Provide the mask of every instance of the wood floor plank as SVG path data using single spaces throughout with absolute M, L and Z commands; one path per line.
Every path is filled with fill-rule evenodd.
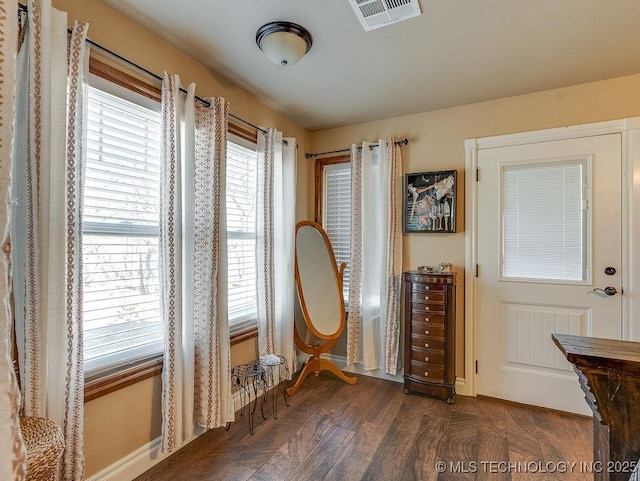
M 296 400 L 296 404 L 294 404 L 279 414 L 278 419 L 270 418 L 256 427 L 253 435 L 249 434 L 248 429 L 237 441 L 248 447 L 257 446 L 271 446 L 278 447 L 290 437 L 292 432 L 296 432 L 301 427 L 314 415 L 320 411 L 321 403 L 312 396 L 305 396 Z
M 438 478 L 438 473 L 436 469 L 436 462 L 441 461 L 441 449 L 445 442 L 448 425 L 448 421 L 444 419 L 425 414 L 422 419 L 420 427 L 410 452 L 408 456 L 404 471 L 399 479 L 402 481 L 436 481 Z
M 193 481 L 246 481 L 251 477 L 255 470 L 249 468 L 229 459 L 222 460 L 218 460 L 215 465 L 215 470 L 211 470 L 211 460 L 205 458 L 195 460 L 186 467 L 182 474 L 183 479 Z
M 580 469 L 580 460 L 573 445 L 568 442 L 569 436 L 564 420 L 569 416 L 557 412 L 535 411 L 532 414 L 537 429 L 543 456 L 547 469 L 552 469 L 556 470 L 554 479 L 570 481 L 586 481 L 584 475 Z
M 482 414 L 479 414 L 479 428 L 477 440 L 476 481 L 511 481 L 511 473 L 509 467 L 510 458 L 508 440 L 506 436 L 499 435 L 489 430 L 484 430 L 480 429 Z M 479 412 L 482 413 L 482 408 Z
M 404 401 L 393 422 L 387 431 L 363 477 L 368 481 L 374 481 L 379 480 L 384 481 L 393 479 L 403 472 L 421 426 L 421 422 L 424 415 L 421 408 L 405 396 Z
M 479 433 L 488 434 L 494 434 L 498 436 L 506 437 L 507 435 L 505 404 L 504 402 L 496 399 L 483 397 L 478 397 L 477 403 L 478 411 L 478 423 Z
M 506 415 L 507 434 L 509 445 L 509 458 L 512 463 L 516 463 L 520 468 L 515 469 L 511 474 L 512 481 L 526 481 L 533 480 L 540 481 L 540 474 L 531 472 L 532 471 L 525 468 L 533 463 L 538 463 L 544 461 L 536 427 L 533 418 L 532 410 L 526 407 L 514 404 L 505 409 Z
M 419 405 L 422 410 L 423 414 L 428 414 L 448 421 L 450 417 L 453 407 L 442 400 L 417 393 L 413 393 L 405 396 L 409 396 L 414 404 Z
M 364 382 L 360 383 L 359 389 L 353 391 L 350 396 L 350 404 L 346 410 L 336 417 L 336 425 L 348 430 L 357 431 L 362 424 L 366 421 L 375 406 L 384 402 L 383 391 L 379 386 L 387 381 L 377 380 L 378 389 L 370 385 L 372 377 Z
M 475 476 L 472 464 L 477 460 L 477 452 L 476 447 L 477 443 L 478 423 L 477 416 L 458 411 L 452 410 L 448 425 L 445 442 L 440 453 L 440 460 L 445 463 L 445 470 L 438 475 L 438 481 L 459 481 L 474 480 Z
M 329 397 L 326 397 L 324 393 L 314 393 L 313 397 L 321 401 L 322 408 L 325 412 L 329 412 L 335 414 L 341 414 L 350 406 L 353 401 L 355 391 L 352 385 L 342 383 L 336 393 Z
M 402 405 L 402 402 L 405 395 L 402 390 L 402 386 L 397 383 L 390 382 L 385 385 L 385 392 L 382 399 L 377 407 L 371 410 L 365 421 L 377 424 L 383 427 L 390 425 L 396 417 Z
M 462 396 L 456 396 L 453 406 L 453 410 L 473 415 L 478 415 L 478 399 L 474 397 Z
M 588 466 L 593 462 L 593 419 L 580 416 L 567 416 L 562 420 L 568 436 L 567 442 L 572 445 L 576 453 L 576 457 L 583 467 Z M 594 473 L 590 472 L 587 469 L 583 468 L 581 470 L 585 481 L 593 481 L 594 477 Z
M 377 423 L 365 422 L 353 437 L 348 445 L 332 468 L 327 474 L 323 481 L 340 481 L 351 480 L 356 481 L 362 479 L 367 469 L 386 433 Z
M 325 413 L 315 414 L 272 456 L 248 479 L 255 481 L 281 481 L 287 479 L 295 469 L 313 450 L 320 441 L 327 433 L 331 428 L 333 424 L 333 416 Z
M 355 433 L 334 425 L 318 445 L 296 469 L 291 474 L 287 479 L 296 481 L 301 479 L 311 481 L 322 481 L 333 467 L 342 454 L 344 450 L 349 444 Z

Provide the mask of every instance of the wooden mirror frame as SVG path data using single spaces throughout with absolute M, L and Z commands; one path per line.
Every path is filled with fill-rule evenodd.
M 296 392 L 309 374 L 313 372 L 317 376 L 321 370 L 327 370 L 349 384 L 357 383 L 357 378 L 346 376 L 331 360 L 320 358 L 321 354 L 326 352 L 334 346 L 346 325 L 346 316 L 341 287 L 343 283 L 343 274 L 347 264 L 343 263 L 338 268 L 330 241 L 325 231 L 318 223 L 311 221 L 301 221 L 296 226 L 295 279 L 298 298 L 305 323 L 314 336 L 319 339 L 310 345 L 305 342 L 300 335 L 294 322 L 294 342 L 300 350 L 311 355 L 293 386 L 287 389 L 287 394 L 292 395 Z M 310 317 L 307 309 L 298 267 L 297 250 L 297 238 L 298 230 L 306 226 L 312 226 L 322 236 L 332 265 L 338 291 L 340 306 L 341 316 L 338 328 L 335 333 L 329 335 L 319 332 Z

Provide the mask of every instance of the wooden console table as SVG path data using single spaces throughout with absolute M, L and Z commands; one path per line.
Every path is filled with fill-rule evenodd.
M 640 343 L 558 334 L 553 334 L 552 339 L 577 372 L 581 388 L 585 393 L 585 399 L 594 414 L 594 462 L 602 469 L 594 470 L 594 481 L 628 481 L 640 458 Z

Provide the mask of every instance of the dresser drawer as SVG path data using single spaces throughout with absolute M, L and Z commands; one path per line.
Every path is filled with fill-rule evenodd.
M 444 315 L 445 313 L 445 306 L 443 303 L 439 304 L 433 303 L 422 303 L 412 302 L 411 306 L 412 308 L 412 314 L 423 314 L 427 313 L 431 314 L 432 313 Z
M 425 337 L 431 337 L 440 338 L 444 339 L 445 335 L 445 326 L 437 324 L 433 325 L 428 323 L 416 322 L 412 322 L 411 326 L 412 332 L 412 336 Z
M 411 322 L 420 322 L 430 324 L 434 324 L 445 325 L 445 315 L 441 314 L 434 314 L 422 312 L 418 312 L 416 313 L 412 313 Z
M 445 341 L 441 339 L 431 339 L 424 337 L 418 337 L 416 336 L 411 338 L 411 346 L 425 349 L 440 350 L 444 351 L 445 347 Z
M 445 291 L 445 285 L 430 284 L 414 283 L 412 285 L 412 293 L 435 292 L 441 292 L 441 293 Z
M 436 382 L 444 382 L 444 368 L 431 365 L 411 360 L 411 375 L 423 380 L 427 381 Z
M 442 291 L 412 291 L 412 302 L 419 303 L 437 303 L 444 304 L 445 300 L 445 293 Z
M 443 350 L 437 350 L 425 349 L 413 346 L 411 348 L 411 355 L 412 361 L 428 364 L 438 367 L 444 367 L 445 359 L 445 354 Z

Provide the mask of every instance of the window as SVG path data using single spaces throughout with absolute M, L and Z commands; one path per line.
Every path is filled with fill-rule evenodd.
M 84 315 L 85 401 L 90 400 L 160 373 L 162 368 L 163 330 L 160 319 L 159 268 L 158 264 L 160 160 L 160 89 L 129 75 L 92 57 L 90 61 L 90 81 L 88 131 L 88 152 L 83 209 Z M 255 252 L 256 132 L 247 131 L 235 124 L 229 124 L 232 142 L 228 144 L 229 251 L 229 305 L 232 343 L 253 336 L 255 331 L 247 329 L 256 325 Z
M 532 164 L 522 164 L 504 167 L 503 175 L 503 277 L 546 280 L 585 281 L 588 273 L 586 244 L 587 232 L 586 212 L 587 180 L 587 162 L 582 160 L 543 162 Z
M 228 266 L 228 313 L 231 333 L 235 334 L 255 326 L 257 319 L 256 266 L 256 202 L 257 180 L 257 158 L 255 145 L 234 136 L 227 146 L 227 192 Z
M 158 103 L 96 77 L 92 77 L 88 97 L 87 158 L 83 212 L 84 314 L 84 351 L 85 369 L 89 375 L 162 352 L 163 329 L 161 325 L 158 258 L 160 162 L 160 107 Z
M 350 271 L 350 260 L 351 246 L 350 242 L 351 230 L 351 174 L 349 157 L 338 157 L 340 158 L 323 159 L 316 161 L 316 185 L 320 187 L 319 197 L 316 201 L 316 205 L 319 210 L 316 215 L 330 239 L 338 265 L 344 262 L 347 266 L 344 272 L 343 285 L 343 295 L 346 303 L 348 298 Z

